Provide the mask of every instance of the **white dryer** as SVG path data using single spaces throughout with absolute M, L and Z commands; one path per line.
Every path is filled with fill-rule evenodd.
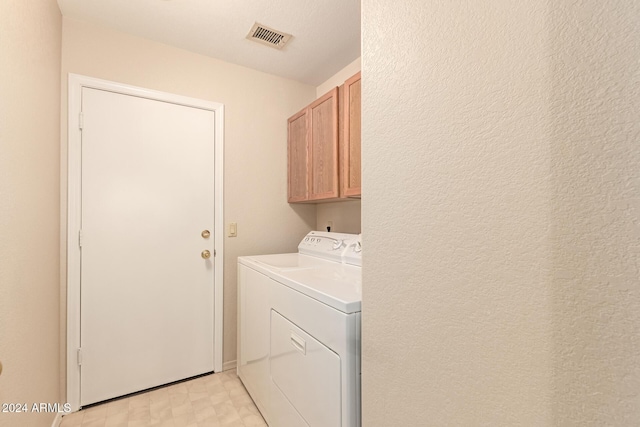
M 298 253 L 239 257 L 238 285 L 238 374 L 269 425 L 273 427 L 327 427 L 338 426 L 351 427 L 360 425 L 360 317 L 362 288 L 360 239 L 358 235 L 320 232 L 311 232 L 300 243 Z

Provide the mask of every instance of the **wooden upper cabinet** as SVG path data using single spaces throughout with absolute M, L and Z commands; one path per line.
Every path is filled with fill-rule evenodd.
M 338 88 L 334 89 L 318 99 L 288 120 L 288 184 L 289 188 L 288 201 L 293 202 L 315 201 L 339 198 L 339 157 L 338 144 L 339 140 L 338 123 Z
M 361 197 L 361 74 L 360 72 L 347 80 L 344 85 L 343 113 L 343 137 L 341 142 L 342 150 L 342 162 L 341 181 L 342 185 L 341 194 L 346 197 Z
M 335 198 L 339 196 L 339 158 L 338 145 L 339 141 L 338 122 L 338 88 L 334 89 L 311 104 L 309 108 L 311 120 L 310 125 L 310 171 L 309 200 Z
M 349 78 L 340 88 L 335 88 L 287 120 L 288 122 L 288 199 L 289 203 L 300 202 L 316 202 L 361 197 L 361 72 Z
M 308 165 L 307 161 L 308 153 L 308 143 L 307 139 L 308 123 L 308 110 L 305 109 L 288 119 L 288 202 L 299 202 L 308 200 Z

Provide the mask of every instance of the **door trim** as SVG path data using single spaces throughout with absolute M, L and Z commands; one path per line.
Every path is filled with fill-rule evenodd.
M 215 127 L 214 132 L 214 193 L 214 224 L 215 228 L 214 239 L 214 371 L 219 373 L 223 367 L 223 314 L 224 220 L 223 216 L 224 116 L 224 104 L 152 90 L 70 73 L 68 79 L 68 143 L 66 243 L 67 251 L 66 269 L 67 273 L 67 329 L 66 358 L 67 402 L 70 403 L 72 412 L 80 409 L 80 373 L 77 351 L 80 345 L 80 249 L 78 240 L 81 223 L 81 146 L 80 115 L 82 104 L 82 88 L 86 87 L 203 109 L 214 112 Z

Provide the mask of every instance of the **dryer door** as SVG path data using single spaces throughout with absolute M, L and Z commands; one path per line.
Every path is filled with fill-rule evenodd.
M 341 404 L 340 359 L 338 355 L 277 312 L 271 309 L 271 337 L 270 364 L 272 380 L 306 422 L 311 426 L 324 427 L 341 426 Z

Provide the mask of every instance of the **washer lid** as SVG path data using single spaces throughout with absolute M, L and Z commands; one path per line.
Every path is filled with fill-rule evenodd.
M 327 267 L 291 270 L 283 270 L 278 275 L 277 281 L 308 296 L 347 314 L 361 311 L 362 289 L 362 268 L 350 265 L 335 264 Z
M 298 253 L 288 253 L 286 254 L 275 254 L 267 255 L 247 256 L 239 257 L 238 261 L 243 264 L 247 265 L 247 264 L 264 269 L 276 272 L 293 269 L 305 269 L 330 265 L 335 264 L 334 262 L 310 256 L 303 255 Z

